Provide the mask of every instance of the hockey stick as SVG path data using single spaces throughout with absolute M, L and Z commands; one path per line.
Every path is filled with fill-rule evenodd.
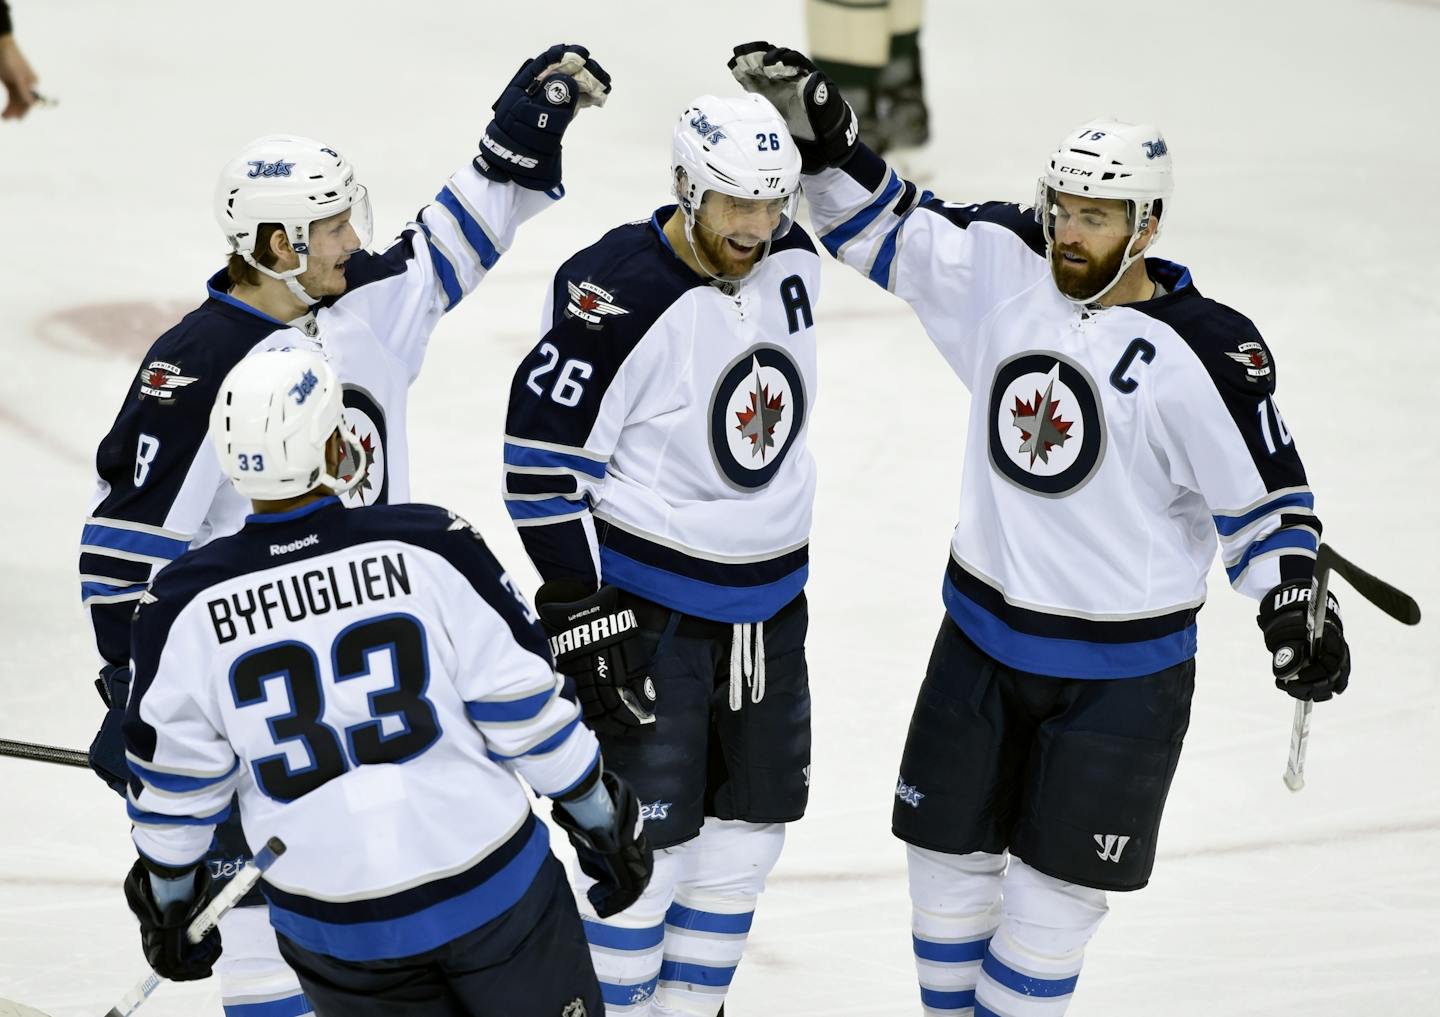
M 287 849 L 279 837 L 271 837 L 261 851 L 244 865 L 241 870 L 210 902 L 188 927 L 186 937 L 191 944 L 198 943 L 218 922 L 225 913 L 258 882 L 261 876 Z M 166 979 L 152 971 L 132 988 L 117 1004 L 108 1011 L 105 1017 L 129 1017 Z
M 1416 625 L 1422 617 L 1417 602 L 1397 588 L 1361 569 L 1340 555 L 1330 545 L 1322 543 L 1318 549 L 1306 622 L 1312 658 L 1318 651 L 1323 635 L 1324 612 L 1328 594 L 1329 575 L 1332 570 L 1342 577 L 1364 598 L 1392 617 L 1408 625 Z M 1304 768 L 1313 701 L 1297 699 L 1292 725 L 1289 755 L 1284 776 L 1285 785 L 1292 792 L 1297 792 L 1305 787 Z
M 52 746 L 4 739 L 0 739 L 0 755 L 71 766 L 89 768 L 86 752 Z M 0 1008 L 0 1017 L 5 1017 L 5 1012 Z

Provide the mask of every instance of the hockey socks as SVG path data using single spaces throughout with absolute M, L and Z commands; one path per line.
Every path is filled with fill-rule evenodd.
M 658 1001 L 664 1006 L 679 1013 L 713 1017 L 722 1006 L 744 951 L 754 916 L 756 897 L 720 899 L 693 896 L 681 890 L 666 914 L 665 927 L 664 957 L 659 973 Z
M 975 996 L 981 965 L 1000 920 L 1000 892 L 1005 856 L 992 854 L 951 855 L 910 846 L 908 850 L 910 889 L 912 901 L 912 940 L 923 1011 L 928 1017 L 971 1017 L 975 1012 Z

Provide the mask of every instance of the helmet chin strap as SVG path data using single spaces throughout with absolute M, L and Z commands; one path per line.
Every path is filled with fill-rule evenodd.
M 685 236 L 695 257 L 705 274 L 715 281 L 732 286 L 742 283 L 751 276 L 770 251 L 772 240 L 767 238 L 760 254 L 745 275 L 735 276 L 728 276 L 712 271 L 694 238 L 694 230 L 697 225 L 695 212 L 692 203 L 682 202 L 682 208 L 685 218 Z M 706 229 L 701 225 L 699 229 Z
M 253 252 L 245 252 L 240 255 L 245 262 L 267 277 L 284 283 L 290 293 L 307 307 L 312 307 L 319 303 L 319 299 L 310 295 L 298 282 L 298 276 L 304 273 L 308 267 L 308 254 L 298 254 L 300 261 L 298 268 L 282 273 L 277 272 L 259 263 L 254 257 Z
M 1115 274 L 1106 285 L 1094 294 L 1086 297 L 1073 297 L 1061 291 L 1068 301 L 1081 308 L 1089 308 L 1095 305 L 1117 285 L 1134 262 L 1143 256 L 1143 251 L 1137 252 L 1132 249 L 1141 236 L 1140 231 L 1136 231 L 1131 237 L 1124 256 Z M 1050 250 L 1053 245 L 1053 241 L 1047 247 L 1047 258 L 1050 257 Z

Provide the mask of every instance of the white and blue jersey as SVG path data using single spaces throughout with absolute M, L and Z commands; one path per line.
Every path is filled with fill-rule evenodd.
M 517 773 L 538 793 L 557 797 L 577 787 L 598 765 L 598 746 L 573 702 L 561 696 L 546 639 L 530 608 L 473 529 L 446 510 L 420 504 L 348 510 L 331 496 L 289 513 L 251 516 L 239 532 L 187 553 L 158 574 L 135 615 L 133 644 L 134 678 L 124 728 L 132 777 L 128 802 L 134 841 L 141 854 L 165 866 L 186 867 L 202 859 L 236 792 L 246 839 L 254 845 L 278 835 L 289 849 L 264 878 L 272 925 L 308 950 L 355 962 L 398 957 L 429 951 L 494 919 L 521 898 L 549 852 L 546 828 L 534 818 Z
M 319 350 L 328 358 L 342 384 L 346 418 L 372 463 L 362 483 L 346 497 L 350 504 L 400 503 L 409 499 L 406 415 L 409 388 L 419 373 L 431 334 L 446 311 L 474 289 L 510 244 L 519 225 L 562 195 L 488 180 L 466 164 L 384 252 L 353 254 L 345 265 L 347 292 L 321 301 L 312 314 L 287 325 L 229 296 L 224 271 L 208 280 L 208 299 L 153 344 L 96 456 L 97 485 L 81 538 L 79 567 L 82 594 L 102 657 L 114 665 L 129 660 L 129 616 L 155 571 L 188 549 L 239 529 L 250 505 L 227 484 L 206 434 L 210 409 L 223 377 L 242 358 L 262 349 L 296 347 Z
M 951 618 L 988 654 L 1013 668 L 1039 674 L 1084 678 L 1140 677 L 1189 659 L 1197 652 L 1196 622 L 1217 540 L 1232 586 L 1256 599 L 1282 580 L 1309 578 L 1321 527 L 1301 460 L 1274 400 L 1276 367 L 1265 342 L 1247 317 L 1198 293 L 1187 268 L 1157 259 L 1146 262 L 1157 295 L 1142 303 L 1083 310 L 1062 296 L 1051 279 L 1042 230 L 1031 209 L 1000 202 L 962 205 L 940 200 L 902 180 L 864 145 L 842 168 L 805 176 L 804 186 L 817 234 L 830 253 L 909 303 L 972 397 L 960 509 L 942 595 Z
M 574 577 L 613 585 L 686 614 L 731 623 L 763 622 L 802 591 L 806 578 L 816 469 L 806 439 L 818 385 L 813 310 L 819 287 L 819 255 L 802 229 L 793 226 L 741 285 L 720 287 L 692 272 L 670 247 L 661 226 L 675 211 L 670 205 L 648 220 L 619 227 L 565 262 L 556 274 L 545 315 L 546 333 L 520 366 L 512 383 L 504 449 L 504 498 L 524 543 L 542 578 Z

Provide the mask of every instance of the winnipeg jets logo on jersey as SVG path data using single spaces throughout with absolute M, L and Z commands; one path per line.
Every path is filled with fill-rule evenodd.
M 386 433 L 383 413 L 374 398 L 367 392 L 357 386 L 345 386 L 343 390 L 343 426 L 349 429 L 364 451 L 366 459 L 364 479 L 341 498 L 350 507 L 388 503 L 388 490 L 386 466 Z M 348 447 L 339 469 L 339 477 L 349 480 L 361 466 L 353 459 Z
M 173 399 L 176 390 L 188 386 L 198 379 L 192 376 L 182 376 L 178 365 L 156 360 L 139 372 L 139 390 L 141 395 L 167 401 Z
M 1272 374 L 1272 369 L 1268 353 L 1259 342 L 1250 341 L 1239 344 L 1237 351 L 1227 352 L 1226 356 L 1245 367 L 1248 380 L 1257 383 L 1261 383 Z
M 711 399 L 711 449 L 716 466 L 731 485 L 744 491 L 766 486 L 775 475 L 804 423 L 805 395 L 801 373 L 788 354 L 777 346 L 761 345 L 746 352 L 725 370 Z
M 588 281 L 577 283 L 567 280 L 569 300 L 564 311 L 567 317 L 577 317 L 586 322 L 588 328 L 597 329 L 602 325 L 602 316 L 611 316 L 629 314 L 628 309 L 617 305 L 611 293 Z
M 990 458 L 995 469 L 1016 485 L 1046 497 L 1062 497 L 1082 487 L 1093 475 L 1102 460 L 1106 443 L 1104 415 L 1097 387 L 1083 367 L 1068 358 L 1053 352 L 1028 352 L 1005 360 L 997 368 L 990 398 Z

